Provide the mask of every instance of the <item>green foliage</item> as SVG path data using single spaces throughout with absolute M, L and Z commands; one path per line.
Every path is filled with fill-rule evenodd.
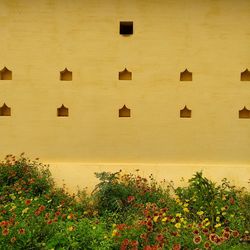
M 31 196 L 37 196 L 43 194 L 47 192 L 54 186 L 54 182 L 49 171 L 48 166 L 42 164 L 36 161 L 32 161 L 24 157 L 24 153 L 18 158 L 9 154 L 4 161 L 0 163 L 0 193 L 4 194 L 7 193 L 24 193 Z

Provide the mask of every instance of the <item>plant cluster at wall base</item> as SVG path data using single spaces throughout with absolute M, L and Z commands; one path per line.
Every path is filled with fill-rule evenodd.
M 38 160 L 32 161 L 22 155 L 18 157 L 9 155 L 0 165 L 0 249 L 42 249 L 46 250 L 67 249 L 86 249 L 93 250 L 116 249 L 120 250 L 133 249 L 151 250 L 158 249 L 172 249 L 176 250 L 193 249 L 249 249 L 250 237 L 249 233 L 250 225 L 250 194 L 246 189 L 233 187 L 225 178 L 220 184 L 214 183 L 198 172 L 190 179 L 185 187 L 174 187 L 173 183 L 158 182 L 151 176 L 147 178 L 141 177 L 138 170 L 133 174 L 126 174 L 121 171 L 114 173 L 105 172 L 96 173 L 99 183 L 90 195 L 84 189 L 76 194 L 69 194 L 65 187 L 59 188 L 55 185 L 48 167 L 38 162 Z

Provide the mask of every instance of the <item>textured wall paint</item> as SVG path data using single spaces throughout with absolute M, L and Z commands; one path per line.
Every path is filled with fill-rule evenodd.
M 218 166 L 226 176 L 233 177 L 245 184 L 250 172 L 250 119 L 238 119 L 238 111 L 245 106 L 250 109 L 250 82 L 240 82 L 240 73 L 250 66 L 250 14 L 250 0 L 177 0 L 109 0 L 105 1 L 97 0 L 42 0 L 36 1 L 0 0 L 0 68 L 6 67 L 12 70 L 13 81 L 0 81 L 0 107 L 4 102 L 12 108 L 12 117 L 0 117 L 0 155 L 25 153 L 31 157 L 40 157 L 42 161 L 53 163 L 55 167 L 61 164 L 60 171 L 62 175 L 69 176 L 72 172 L 72 184 L 76 183 L 74 171 L 80 176 L 86 173 L 93 177 L 93 170 L 102 166 L 123 164 L 124 168 L 137 165 L 146 170 L 162 175 L 171 172 L 170 176 L 186 176 L 194 166 L 200 169 L 203 165 L 212 176 L 217 174 L 212 166 Z M 134 35 L 127 37 L 119 36 L 119 21 L 134 21 Z M 73 72 L 73 81 L 59 81 L 60 72 L 66 67 Z M 179 82 L 180 72 L 187 69 L 193 73 L 193 82 Z M 132 72 L 132 81 L 118 81 L 118 75 L 125 67 Z M 118 111 L 124 104 L 131 109 L 131 118 L 118 118 Z M 192 110 L 192 119 L 180 119 L 179 112 L 185 105 Z M 69 108 L 69 117 L 56 117 L 57 109 L 63 104 Z

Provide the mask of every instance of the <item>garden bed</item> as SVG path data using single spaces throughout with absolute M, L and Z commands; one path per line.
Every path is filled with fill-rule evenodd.
M 89 196 L 83 189 L 74 195 L 67 193 L 65 187 L 57 188 L 48 167 L 36 161 L 32 161 L 21 155 L 20 157 L 8 156 L 0 165 L 0 249 L 95 249 L 99 250 L 106 249 L 141 249 L 145 250 L 166 249 L 249 249 L 250 197 L 249 192 L 243 188 L 234 187 L 225 179 L 219 184 L 214 183 L 198 172 L 189 180 L 186 187 L 175 187 L 173 183 L 157 183 L 152 175 L 147 178 L 141 177 L 139 171 L 133 174 L 124 174 L 123 172 L 111 173 L 105 172 L 95 174 L 100 182 Z

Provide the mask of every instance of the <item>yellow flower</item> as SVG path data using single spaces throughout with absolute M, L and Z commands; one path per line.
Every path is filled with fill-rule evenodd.
M 29 208 L 27 206 L 26 208 L 22 210 L 22 214 L 24 214 L 28 212 Z
M 74 226 L 70 226 L 69 228 L 68 226 L 68 231 L 72 231 L 76 228 Z
M 203 211 L 199 211 L 196 213 L 200 216 L 204 214 L 204 212 Z
M 183 222 L 184 222 L 184 218 L 180 218 L 180 221 Z
M 221 224 L 219 223 L 215 225 L 215 228 L 221 227 Z
M 204 225 L 207 226 L 211 225 L 210 224 L 210 222 L 208 222 Z
M 220 221 L 220 217 L 218 215 L 216 218 L 216 222 L 219 222 Z
M 180 228 L 181 227 L 181 223 L 176 223 L 175 226 L 176 228 Z
M 162 219 L 162 223 L 163 222 L 167 221 L 167 217 L 165 217 Z
M 175 218 L 173 218 L 172 217 L 171 222 L 175 222 Z
M 159 217 L 160 216 L 154 216 L 153 221 L 156 222 L 157 222 L 157 221 Z
M 177 217 L 181 217 L 182 216 L 181 213 L 177 213 L 176 216 Z
M 225 211 L 226 209 L 227 208 L 223 207 L 222 206 L 221 211 Z
M 189 204 L 188 203 L 184 203 L 183 207 L 184 205 L 184 207 L 188 207 Z
M 118 231 L 115 229 L 114 229 L 112 233 L 112 237 L 116 236 Z
M 222 215 L 225 216 L 226 214 L 226 212 L 222 212 Z
M 185 208 L 184 206 L 183 211 L 187 213 L 189 212 L 189 209 L 186 207 Z

